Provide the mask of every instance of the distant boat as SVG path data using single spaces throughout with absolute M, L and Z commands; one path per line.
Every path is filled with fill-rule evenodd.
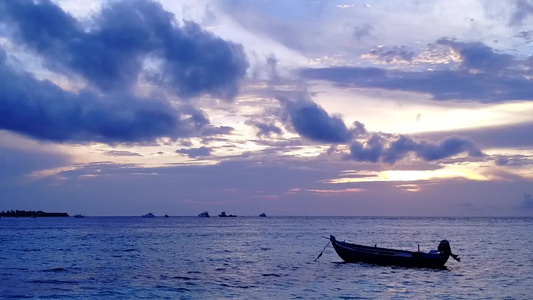
M 165 214 L 164 217 L 165 218 L 169 218 L 169 216 Z
M 456 255 L 452 254 L 448 240 L 441 241 L 437 250 L 431 250 L 428 252 L 415 252 L 403 250 L 389 249 L 348 243 L 339 241 L 332 235 L 330 235 L 330 241 L 338 255 L 346 262 L 360 262 L 381 265 L 393 265 L 407 267 L 438 268 L 443 268 L 449 257 L 452 256 L 455 260 L 460 261 L 460 258 Z
M 258 216 L 261 217 L 267 217 L 265 213 L 262 213 Z
M 76 214 L 75 213 L 74 218 L 85 218 L 85 216 L 81 214 Z
M 203 212 L 197 216 L 201 217 L 210 217 L 208 211 L 205 211 Z
M 227 215 L 224 210 L 223 213 L 222 211 L 220 215 L 219 213 L 219 217 L 238 217 L 235 215 Z
M 152 213 L 148 213 L 144 215 L 141 216 L 144 218 L 153 218 L 156 216 Z

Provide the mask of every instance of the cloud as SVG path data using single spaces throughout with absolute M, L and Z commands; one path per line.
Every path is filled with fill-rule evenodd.
M 441 46 L 450 48 L 459 54 L 461 58 L 456 68 L 451 68 L 446 64 L 440 66 L 451 69 L 407 71 L 396 69 L 391 69 L 352 67 L 306 68 L 300 70 L 300 74 L 304 79 L 325 80 L 337 83 L 340 87 L 353 87 L 376 88 L 424 93 L 432 95 L 435 100 L 469 100 L 487 103 L 500 102 L 515 100 L 533 100 L 533 87 L 532 80 L 528 77 L 531 63 L 528 59 L 522 59 L 506 54 L 495 53 L 490 47 L 480 43 L 462 43 L 447 39 L 441 39 L 436 42 Z M 388 55 L 386 51 L 374 54 L 385 59 Z M 391 59 L 402 56 L 397 53 L 390 55 Z
M 425 160 L 430 161 L 437 160 L 445 158 L 459 154 L 465 152 L 471 157 L 480 157 L 484 154 L 469 140 L 463 138 L 455 137 L 451 137 L 444 140 L 440 143 L 436 145 L 431 143 L 423 142 L 417 143 L 419 144 L 414 143 L 415 147 L 414 151 L 417 155 Z
M 504 166 L 509 164 L 509 159 L 506 157 L 499 157 L 495 160 L 495 164 L 498 166 Z
M 366 147 L 360 141 L 355 141 L 351 144 L 350 148 L 351 158 L 356 161 L 378 162 L 380 158 L 383 154 L 383 139 L 379 135 L 375 134 L 366 142 Z
M 278 80 L 279 79 L 279 75 L 277 70 L 277 66 L 279 62 L 276 57 L 272 54 L 266 59 L 266 60 L 268 68 L 269 78 L 274 81 Z
M 526 155 L 495 155 L 494 157 L 494 161 L 495 165 L 499 166 L 516 167 L 526 167 L 533 166 L 533 157 Z
M 341 143 L 349 141 L 352 138 L 353 134 L 346 126 L 340 117 L 331 116 L 320 106 L 308 99 L 306 95 L 300 94 L 296 100 L 290 100 L 282 96 L 277 97 L 288 117 L 287 123 L 301 136 L 315 141 L 327 143 Z
M 200 148 L 181 149 L 174 151 L 177 153 L 184 154 L 190 157 L 191 158 L 201 157 L 210 156 L 211 154 L 212 149 L 211 148 L 203 147 L 198 147 Z
M 395 46 L 391 48 L 383 47 L 379 47 L 371 50 L 369 54 L 364 56 L 366 58 L 370 58 L 373 62 L 378 63 L 388 63 L 386 64 L 401 62 L 411 62 L 415 57 L 415 53 L 404 46 L 401 47 Z
M 254 126 L 257 130 L 257 134 L 256 132 L 257 137 L 267 137 L 271 135 L 271 134 L 275 134 L 279 135 L 282 134 L 282 129 L 277 126 L 273 124 L 251 121 L 247 121 L 246 124 L 249 125 Z
M 313 47 L 316 47 L 316 43 L 309 39 L 310 35 L 302 34 L 303 30 L 315 29 L 313 39 L 322 34 L 321 29 L 315 26 L 319 24 L 323 24 L 324 8 L 327 8 L 327 4 L 320 2 L 310 3 L 304 0 L 292 1 L 291 2 L 275 0 L 260 0 L 258 1 L 216 1 L 219 7 L 236 22 L 248 30 L 259 33 L 265 39 L 273 38 L 288 48 L 295 49 L 301 51 L 306 51 Z
M 528 123 L 523 123 L 507 125 L 486 127 L 471 129 L 456 130 L 441 132 L 432 132 L 417 134 L 417 136 L 424 139 L 439 140 L 446 138 L 447 136 L 454 135 L 467 137 L 484 148 L 512 148 L 533 147 L 533 135 L 530 134 L 533 132 L 533 122 L 526 122 Z
M 465 71 L 442 71 L 410 72 L 394 70 L 387 71 L 375 68 L 337 67 L 338 68 L 303 69 L 300 74 L 305 78 L 310 79 L 326 80 L 336 82 L 341 86 L 350 87 L 366 87 L 426 93 L 432 95 L 435 100 L 472 100 L 487 103 L 514 100 L 532 100 L 533 86 L 529 80 L 521 76 L 498 77 L 492 74 L 479 73 L 475 74 Z
M 0 186 L 11 186 L 14 182 L 19 181 L 29 174 L 37 170 L 50 169 L 56 168 L 68 165 L 71 163 L 71 158 L 66 155 L 57 153 L 51 153 L 48 151 L 44 151 L 41 149 L 30 150 L 5 146 L 0 144 Z M 3 191 L 7 193 L 9 191 Z
M 317 189 L 303 190 L 299 190 L 299 192 L 309 192 L 321 195 L 329 195 L 342 194 L 359 193 L 367 191 L 365 189 L 357 188 L 347 188 L 345 189 L 336 190 L 334 189 Z M 294 189 L 289 192 L 294 193 Z
M 301 92 L 294 97 L 295 101 L 282 96 L 277 97 L 286 115 L 282 120 L 302 137 L 319 142 L 337 144 L 349 144 L 350 158 L 356 161 L 377 163 L 381 161 L 391 165 L 405 157 L 412 152 L 418 157 L 426 161 L 433 161 L 453 156 L 465 152 L 471 157 L 479 157 L 484 155 L 471 140 L 459 137 L 448 137 L 437 144 L 424 141 L 416 141 L 407 135 L 401 135 L 393 141 L 393 136 L 380 133 L 371 133 L 367 132 L 363 123 L 355 121 L 352 128 L 347 128 L 340 116 L 330 116 L 325 110 L 310 99 L 308 94 Z M 328 153 L 336 152 L 334 148 L 329 148 Z M 368 138 L 365 140 L 354 140 L 357 138 Z
M 227 42 L 203 31 L 196 23 L 186 22 L 181 32 L 171 34 L 172 38 L 164 42 L 164 57 L 166 61 L 163 68 L 164 72 L 162 79 L 170 84 L 176 90 L 178 95 L 189 97 L 195 96 L 205 93 L 224 99 L 232 99 L 237 95 L 239 87 L 239 80 L 244 77 L 248 64 L 242 46 Z
M 443 38 L 436 42 L 438 45 L 447 46 L 461 55 L 461 67 L 468 70 L 480 70 L 490 72 L 505 70 L 514 66 L 515 62 L 513 56 L 508 54 L 503 54 L 494 52 L 493 49 L 480 42 L 458 42 L 454 40 Z
M 522 31 L 517 34 L 516 37 L 523 39 L 527 44 L 531 43 L 533 40 L 533 30 L 529 30 L 527 31 Z
M 353 132 L 355 136 L 356 136 L 368 133 L 367 132 L 367 131 L 364 124 L 358 121 L 355 121 L 353 124 Z
M 100 13 L 93 17 L 91 26 L 87 28 L 80 22 L 48 0 L 39 1 L 22 0 L 18 1 L 5 1 L 0 10 L 0 20 L 10 28 L 16 42 L 21 43 L 45 59 L 47 67 L 57 72 L 72 72 L 82 76 L 93 85 L 104 91 L 128 89 L 134 84 L 142 73 L 144 60 L 149 59 L 160 62 L 160 67 L 146 78 L 171 88 L 179 96 L 188 98 L 206 94 L 224 99 L 233 99 L 238 92 L 240 79 L 245 75 L 248 63 L 242 46 L 225 41 L 202 29 L 196 23 L 186 22 L 181 26 L 176 25 L 173 14 L 164 10 L 160 4 L 149 0 L 114 1 L 104 7 Z
M 362 38 L 366 37 L 371 35 L 371 32 L 374 28 L 369 24 L 362 24 L 364 25 L 359 25 L 354 28 L 354 32 L 353 34 L 355 38 L 356 38 L 358 42 L 361 42 Z
M 111 150 L 106 152 L 106 155 L 113 156 L 142 156 L 144 155 L 135 152 L 127 151 Z
M 522 24 L 525 20 L 532 17 L 533 15 L 533 3 L 530 2 L 532 1 L 524 0 L 516 0 L 518 1 L 514 1 L 515 10 L 513 15 L 511 17 L 510 24 L 513 25 L 518 25 Z
M 152 142 L 161 137 L 168 137 L 173 139 L 209 133 L 209 122 L 203 113 L 190 105 L 182 105 L 178 109 L 161 99 L 140 98 L 127 93 L 113 93 L 102 95 L 86 90 L 75 93 L 68 92 L 47 80 L 41 81 L 37 80 L 27 73 L 14 71 L 6 62 L 5 56 L 0 48 L 0 129 L 5 129 L 38 139 L 59 142 L 80 142 L 127 143 L 137 142 L 141 143 Z
M 418 157 L 426 161 L 433 161 L 453 156 L 465 152 L 472 157 L 479 157 L 484 154 L 469 140 L 458 137 L 450 137 L 442 141 L 438 144 L 429 143 L 425 141 L 418 142 L 407 136 L 403 135 L 391 142 L 387 145 L 387 139 L 375 134 L 363 145 L 360 141 L 355 141 L 350 147 L 350 156 L 353 160 L 358 161 L 376 162 L 381 161 L 389 164 L 393 164 L 399 160 L 403 159 L 408 153 L 413 153 Z
M 521 208 L 528 209 L 529 209 L 533 210 L 533 199 L 531 194 L 524 194 L 524 196 L 523 200 L 521 204 Z

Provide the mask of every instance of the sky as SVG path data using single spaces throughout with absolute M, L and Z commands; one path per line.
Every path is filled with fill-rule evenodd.
M 533 1 L 437 0 L 433 1 L 235 0 L 154 1 L 150 0 L 0 0 L 0 210 L 42 210 L 104 216 L 134 216 L 152 212 L 157 215 L 193 216 L 207 209 L 214 216 L 222 211 L 242 216 L 256 216 L 263 212 L 272 216 L 533 216 Z

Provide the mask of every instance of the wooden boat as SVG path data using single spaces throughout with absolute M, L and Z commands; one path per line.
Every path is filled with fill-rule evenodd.
M 330 235 L 330 241 L 337 254 L 346 262 L 360 262 L 381 265 L 393 265 L 407 267 L 436 268 L 444 268 L 444 266 L 450 256 L 460 262 L 460 258 L 456 255 L 452 254 L 448 240 L 441 241 L 437 250 L 432 250 L 428 252 L 416 252 L 367 246 L 338 241 L 333 235 Z

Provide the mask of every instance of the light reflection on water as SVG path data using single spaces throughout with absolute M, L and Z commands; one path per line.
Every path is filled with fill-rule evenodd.
M 117 299 L 138 298 L 198 299 L 203 298 L 309 299 L 324 298 L 367 299 L 381 298 L 488 299 L 514 298 L 527 300 L 533 293 L 533 256 L 530 251 L 533 240 L 533 218 L 429 218 L 257 217 L 219 218 L 178 217 L 147 219 L 136 217 L 88 217 L 83 219 L 65 218 L 1 218 L 0 223 L 0 297 L 40 297 Z M 415 250 L 418 243 L 423 251 L 436 248 L 441 239 L 449 239 L 453 252 L 461 256 L 462 262 L 448 261 L 446 270 L 412 269 L 343 263 L 329 246 L 317 263 L 313 261 L 326 244 L 328 234 L 335 234 L 338 239 L 370 245 Z

